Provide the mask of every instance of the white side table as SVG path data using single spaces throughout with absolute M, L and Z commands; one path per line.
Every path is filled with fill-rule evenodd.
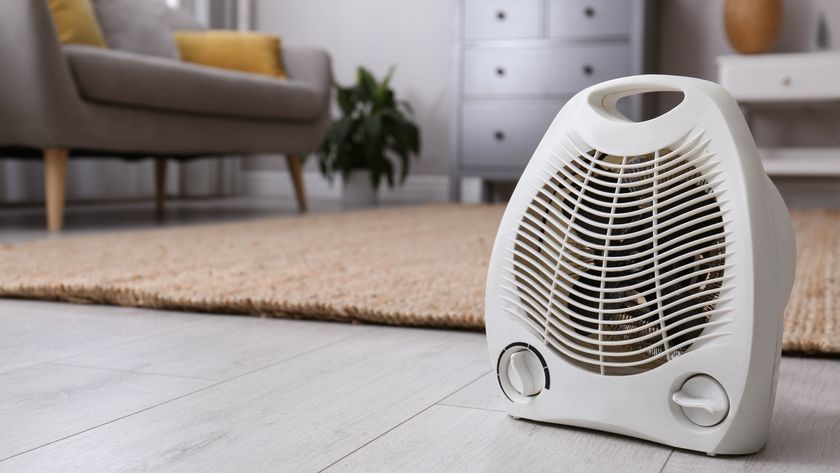
M 832 52 L 772 54 L 749 56 L 722 56 L 717 58 L 719 83 L 727 89 L 743 107 L 759 103 L 795 103 L 840 102 L 840 53 Z M 840 175 L 840 148 L 787 147 L 783 148 L 760 148 L 765 170 L 771 175 L 801 176 L 816 175 Z

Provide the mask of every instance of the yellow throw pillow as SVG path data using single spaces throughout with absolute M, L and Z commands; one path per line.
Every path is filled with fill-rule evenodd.
M 94 10 L 91 0 L 49 0 L 49 6 L 60 42 L 67 44 L 80 44 L 101 47 L 107 47 L 102 31 Z
M 176 32 L 175 37 L 182 61 L 216 67 L 266 75 L 281 78 L 287 77 L 282 63 L 280 41 L 279 37 L 260 33 L 223 30 L 213 30 L 204 32 L 192 31 L 186 31 Z

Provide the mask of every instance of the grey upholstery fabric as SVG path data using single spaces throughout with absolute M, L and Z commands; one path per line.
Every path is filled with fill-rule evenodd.
M 329 56 L 323 50 L 284 48 L 283 55 L 290 82 L 305 84 L 310 92 L 317 94 L 318 114 L 307 120 L 260 118 L 237 118 L 212 114 L 187 113 L 139 106 L 118 105 L 85 99 L 80 92 L 68 61 L 58 41 L 45 0 L 4 0 L 3 13 L 0 17 L 0 64 L 15 64 L 0 73 L 0 147 L 16 147 L 35 148 L 58 147 L 116 153 L 145 153 L 164 156 L 264 153 L 308 153 L 318 149 L 329 121 L 329 102 L 331 75 Z
M 239 72 L 88 46 L 66 45 L 64 49 L 80 92 L 85 99 L 107 103 L 172 111 L 235 117 L 269 119 L 314 120 L 322 112 L 322 105 L 317 88 L 298 80 L 286 80 Z
M 161 0 L 94 0 L 94 7 L 107 43 L 110 48 L 131 52 L 175 59 L 180 58 L 174 38 L 174 30 L 168 22 L 170 8 Z
M 163 21 L 174 31 L 198 31 L 206 29 L 204 25 L 197 21 L 194 17 L 184 10 L 169 8 L 165 13 Z

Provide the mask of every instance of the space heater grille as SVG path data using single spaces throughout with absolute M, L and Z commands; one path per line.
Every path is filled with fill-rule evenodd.
M 699 135 L 683 144 L 637 156 L 613 156 L 580 144 L 580 137 L 567 136 L 556 153 L 544 164 L 539 185 L 533 187 L 531 201 L 520 218 L 507 259 L 508 272 L 502 276 L 507 311 L 529 327 L 549 348 L 579 367 L 605 375 L 630 375 L 651 370 L 686 352 L 696 342 L 720 335 L 709 327 L 727 323 L 724 294 L 731 280 L 730 250 L 731 242 L 721 205 L 725 196 L 717 180 L 716 159 Z

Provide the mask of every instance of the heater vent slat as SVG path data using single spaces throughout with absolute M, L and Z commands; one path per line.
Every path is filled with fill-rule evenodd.
M 645 191 L 637 189 L 643 186 L 650 185 L 658 178 L 653 176 L 649 169 L 642 172 L 628 174 L 625 182 L 609 182 L 609 179 L 614 179 L 617 173 L 607 173 L 603 171 L 593 171 L 592 175 L 589 179 L 592 183 L 610 187 L 616 187 L 622 189 L 631 189 L 626 192 L 631 196 L 640 195 Z M 714 156 L 713 154 L 705 154 L 692 159 L 695 163 L 684 162 L 676 164 L 665 164 L 661 174 L 661 178 L 665 179 L 685 173 L 689 169 L 694 170 L 697 166 L 702 164 Z M 604 195 L 593 190 L 593 195 Z
M 577 192 L 579 188 L 581 174 L 577 166 L 572 169 L 549 162 L 550 166 L 545 171 L 552 175 L 557 174 L 564 178 L 562 182 L 570 191 Z M 715 167 L 713 162 L 706 162 L 714 156 L 710 154 L 702 156 L 694 162 L 693 168 L 699 172 L 706 181 L 715 175 L 706 172 L 711 168 Z M 649 191 L 644 190 L 627 190 L 623 191 L 623 197 L 629 197 L 650 196 Z M 609 193 L 595 189 L 590 189 L 589 192 L 594 196 L 608 197 Z M 615 206 L 620 207 L 632 207 L 633 205 L 619 203 Z M 669 189 L 669 192 L 676 192 L 681 190 L 677 187 Z M 560 156 L 555 154 L 553 158 L 560 160 L 564 159 Z M 598 203 L 587 197 L 587 201 Z M 605 181 L 597 182 L 595 178 L 590 181 L 600 183 Z M 677 171 L 685 171 L 684 167 Z
M 589 295 L 584 292 L 595 291 L 600 294 L 609 294 L 610 302 L 628 304 L 635 300 L 659 294 L 663 291 L 680 290 L 691 295 L 688 290 L 704 286 L 704 284 L 717 284 L 730 280 L 733 276 L 725 276 L 705 279 L 701 282 L 688 285 L 687 284 L 705 276 L 708 270 L 704 268 L 687 274 L 682 274 L 673 279 L 668 278 L 666 282 L 652 288 L 646 282 L 639 282 L 631 286 L 623 286 L 618 290 L 606 291 L 607 280 L 602 280 L 603 290 L 597 287 L 587 286 L 579 287 L 562 282 L 567 279 L 561 275 L 557 281 L 557 285 L 570 295 L 574 295 L 578 299 L 597 303 L 605 299 Z M 537 282 L 540 277 L 528 267 L 517 261 L 511 260 L 517 276 L 527 276 L 530 281 Z M 576 305 L 582 308 L 586 308 L 573 300 L 569 300 L 567 296 L 559 296 L 569 305 Z M 632 309 L 641 309 L 653 304 L 649 303 L 636 306 L 626 306 Z M 629 290 L 635 291 L 632 296 L 617 296 Z M 657 274 L 654 279 L 659 280 L 666 279 Z M 611 312 L 620 313 L 627 308 Z M 732 266 L 720 267 L 721 271 Z M 610 312 L 604 308 L 603 312 Z
M 539 180 L 531 189 L 532 196 L 508 248 L 502 281 L 504 311 L 520 320 L 557 353 L 579 367 L 605 375 L 631 375 L 653 369 L 688 351 L 700 341 L 724 335 L 731 313 L 719 304 L 732 299 L 728 292 L 733 288 L 731 224 L 721 207 L 727 203 L 716 155 L 708 149 L 708 141 L 699 133 L 676 145 L 637 156 L 614 156 L 582 144 L 580 137 L 568 135 L 535 174 Z
M 559 340 L 583 354 L 602 356 L 606 354 L 619 361 L 624 357 L 633 357 L 632 363 L 638 362 L 643 356 L 647 356 L 651 351 L 651 347 L 659 347 L 664 346 L 664 351 L 670 351 L 669 341 L 678 339 L 689 331 L 695 331 L 709 327 L 723 325 L 729 322 L 724 320 L 714 322 L 708 322 L 684 328 L 680 331 L 673 330 L 671 335 L 664 336 L 665 331 L 656 331 L 648 333 L 642 337 L 633 339 L 635 344 L 640 344 L 649 339 L 653 339 L 655 343 L 633 351 L 609 351 L 613 347 L 621 347 L 615 343 L 603 342 L 595 343 L 598 339 L 588 339 L 570 332 L 561 326 L 553 325 L 547 329 L 554 340 Z M 531 308 L 521 307 L 505 308 L 509 313 L 526 312 L 533 313 Z M 587 345 L 594 345 L 601 348 L 597 349 L 588 348 Z M 540 320 L 537 315 L 533 315 L 532 320 Z M 656 355 L 652 355 L 647 358 L 651 359 Z M 567 338 L 570 336 L 576 340 Z
M 564 331 L 572 327 L 575 332 L 566 332 L 575 338 L 584 337 L 601 333 L 617 336 L 627 336 L 619 340 L 604 342 L 605 345 L 620 345 L 637 341 L 628 335 L 643 331 L 648 332 L 659 324 L 659 320 L 654 320 L 644 325 L 633 326 L 632 328 L 623 330 L 597 330 L 575 323 L 576 316 L 566 311 L 561 307 L 551 306 L 549 310 L 550 317 L 541 316 L 536 317 L 545 320 Z M 703 316 L 723 314 L 731 309 L 713 309 L 706 311 L 699 311 L 706 303 L 699 303 L 670 313 L 661 319 L 673 327 Z M 521 287 L 512 288 L 508 286 L 506 290 L 516 296 L 521 296 L 524 301 L 535 307 L 540 304 L 533 303 L 532 299 L 520 292 Z M 503 295 L 504 300 L 508 302 L 517 303 L 512 299 Z M 732 300 L 723 297 L 720 302 Z M 547 307 L 542 304 L 542 308 Z M 559 324 L 556 322 L 564 322 Z
M 634 278 L 640 275 L 638 271 L 652 272 L 652 266 L 645 270 L 641 268 L 650 265 L 645 262 L 639 262 L 638 258 L 642 258 L 653 253 L 647 250 L 635 252 L 638 247 L 622 248 L 623 251 L 634 251 L 631 258 L 621 257 L 609 258 L 608 261 L 631 261 L 625 265 L 615 265 L 609 269 L 621 273 L 632 271 L 634 275 L 605 276 L 608 280 L 616 282 Z M 699 236 L 696 240 L 682 241 L 680 245 L 674 246 L 659 255 L 658 258 L 663 259 L 675 255 L 686 257 L 694 256 L 712 248 L 696 249 L 689 254 L 690 249 L 700 243 L 706 243 L 709 239 Z M 579 268 L 588 269 L 597 269 L 585 261 L 592 254 L 579 251 L 567 250 L 565 256 L 572 264 L 562 263 L 568 266 L 569 271 L 585 276 Z M 721 239 L 715 238 L 714 243 L 709 244 L 722 253 L 723 249 L 732 243 L 716 243 Z M 556 245 L 545 239 L 544 248 L 554 251 L 556 256 L 560 251 Z M 718 254 L 710 257 L 708 262 L 716 261 L 710 258 L 718 259 L 727 256 L 723 254 Z M 533 237 L 528 236 L 523 238 L 533 242 Z M 704 232 L 711 232 L 715 228 L 707 228 Z M 527 224 L 523 223 L 523 227 L 530 228 Z
M 708 196 L 696 192 L 699 191 L 709 192 L 712 188 L 694 188 L 689 191 L 694 193 L 695 197 L 689 200 L 679 199 L 680 194 L 668 199 L 664 198 L 657 202 L 651 204 L 635 202 L 636 211 L 620 215 L 624 218 L 639 217 L 627 223 L 621 223 L 614 226 L 620 228 L 640 228 L 635 234 L 617 235 L 612 238 L 606 238 L 607 240 L 614 239 L 614 240 L 632 238 L 639 236 L 645 233 L 644 223 L 652 223 L 655 219 L 652 214 L 654 209 L 666 208 L 661 212 L 660 219 L 691 208 L 693 213 L 699 213 L 719 207 L 720 202 L 709 202 Z M 562 212 L 569 208 L 562 204 L 559 209 L 550 205 L 545 207 L 548 212 L 558 218 L 562 218 Z M 579 206 L 576 211 L 590 214 L 594 217 L 610 217 L 606 215 L 599 211 L 591 211 L 585 206 Z M 571 197 L 581 200 L 585 200 L 581 196 L 572 194 Z M 603 206 L 604 202 L 593 201 L 596 205 Z M 705 207 L 697 208 L 699 202 L 705 203 Z M 585 235 L 592 235 L 591 231 L 585 231 Z M 674 200 L 679 200 L 678 204 L 674 205 Z M 589 217 L 580 219 L 591 221 Z M 539 195 L 535 198 L 541 199 Z M 653 188 L 657 186 L 649 186 Z
M 644 248 L 653 243 L 655 239 L 651 236 L 647 239 L 634 242 L 630 245 L 623 246 L 614 244 L 610 240 L 609 245 L 594 245 L 574 234 L 570 234 L 569 239 L 589 249 L 598 250 L 610 249 L 614 251 L 623 251 Z M 558 222 L 547 212 L 542 222 L 537 221 L 533 216 L 526 214 L 523 217 L 522 227 L 533 232 L 542 231 L 553 238 L 558 238 L 557 233 L 550 228 L 538 229 L 541 225 L 548 223 L 554 226 L 564 225 L 568 227 L 568 224 Z M 683 248 L 674 246 L 678 243 L 682 243 L 687 239 L 706 233 L 714 227 L 723 227 L 726 222 L 721 222 L 716 225 L 705 226 L 696 230 L 683 232 L 672 240 L 668 240 L 667 248 L 676 247 L 668 250 L 669 253 Z M 685 229 L 687 227 L 695 227 L 700 223 L 705 223 L 706 220 L 715 219 L 715 215 L 707 219 L 690 220 L 685 222 L 680 227 L 673 227 L 659 236 L 664 238 Z M 638 255 L 629 256 L 621 256 L 607 257 L 611 261 L 627 261 L 637 259 Z M 615 271 L 624 271 L 625 268 L 619 268 Z M 653 253 L 650 248 L 645 253 Z M 583 236 L 592 236 L 588 233 Z M 725 244 L 718 245 L 723 248 Z M 557 250 L 556 245 L 553 249 Z

